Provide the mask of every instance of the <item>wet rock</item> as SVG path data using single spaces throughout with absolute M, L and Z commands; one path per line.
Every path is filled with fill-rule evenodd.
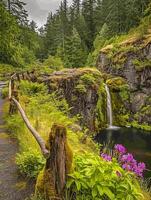
M 118 48 L 113 50 L 113 46 L 107 47 L 101 50 L 97 62 L 97 68 L 103 73 L 107 74 L 107 76 L 116 77 L 121 77 L 126 80 L 126 81 L 129 86 L 130 98 L 129 103 L 127 103 L 130 110 L 127 109 L 127 112 L 131 111 L 129 112 L 133 115 L 128 118 L 138 121 L 139 123 L 144 124 L 151 126 L 150 114 L 146 111 L 151 109 L 151 102 L 146 100 L 151 97 L 151 60 L 150 62 L 151 56 L 151 42 L 146 42 L 144 36 L 144 39 L 131 41 L 127 42 L 123 42 L 119 44 Z

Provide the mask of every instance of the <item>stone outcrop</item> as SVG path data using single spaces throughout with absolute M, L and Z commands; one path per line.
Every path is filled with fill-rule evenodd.
M 102 79 L 101 74 L 98 70 L 90 68 L 83 68 L 79 69 L 68 69 L 61 71 L 55 72 L 50 75 L 42 80 L 48 87 L 49 91 L 50 94 L 54 91 L 55 91 L 61 95 L 65 98 L 69 106 L 71 116 L 79 115 L 79 119 L 80 123 L 83 127 L 88 128 L 91 132 L 95 132 L 97 128 L 98 124 L 98 122 L 96 126 L 97 113 L 96 110 L 99 97 L 98 91 L 99 91 L 100 84 L 102 83 Z
M 115 45 L 109 45 L 101 50 L 97 62 L 97 68 L 102 72 L 112 77 L 121 77 L 125 79 L 129 87 L 130 96 L 128 110 L 130 109 L 130 121 L 137 121 L 138 125 L 144 124 L 151 127 L 151 100 L 150 102 L 151 96 L 151 45 L 150 38 L 146 37 L 140 39 L 134 38 Z

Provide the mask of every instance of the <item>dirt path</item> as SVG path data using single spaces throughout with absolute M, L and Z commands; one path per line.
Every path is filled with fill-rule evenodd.
M 11 139 L 7 133 L 5 132 L 3 119 L 2 118 L 2 109 L 4 101 L 2 99 L 0 94 L 0 200 L 24 200 L 25 198 L 30 196 L 33 191 L 33 182 L 32 184 L 30 180 L 30 183 L 18 174 L 18 171 L 15 162 L 15 156 L 18 150 L 18 146 L 16 141 L 14 140 L 16 139 Z

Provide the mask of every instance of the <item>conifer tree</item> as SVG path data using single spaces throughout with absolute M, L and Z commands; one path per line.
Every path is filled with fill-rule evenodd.
M 6 7 L 11 14 L 16 17 L 19 22 L 19 23 L 23 25 L 28 23 L 27 17 L 28 17 L 27 11 L 26 11 L 24 7 L 25 7 L 26 3 L 22 2 L 24 1 L 18 0 L 3 0 L 4 4 L 5 2 Z
M 64 55 L 62 59 L 63 59 L 65 67 L 80 67 L 84 66 L 86 59 L 86 53 L 83 47 L 82 48 L 82 43 L 79 35 L 76 29 L 74 28 L 73 27 L 72 35 L 71 36 L 66 38 L 65 43 L 64 53 L 62 48 L 62 55 Z

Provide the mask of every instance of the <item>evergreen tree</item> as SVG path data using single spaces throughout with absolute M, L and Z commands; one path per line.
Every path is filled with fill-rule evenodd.
M 86 44 L 89 50 L 91 50 L 93 45 L 93 42 L 95 35 L 96 28 L 95 23 L 94 16 L 95 0 L 83 0 L 82 7 L 82 13 L 84 17 L 86 23 L 87 29 L 86 28 L 87 33 Z
M 19 34 L 19 28 L 15 19 L 11 14 L 7 11 L 2 3 L 0 3 L 0 41 L 0 62 L 17 65 L 18 63 L 23 62 L 20 58 L 19 56 L 20 52 L 20 47 L 17 43 L 18 38 Z
M 36 21 L 35 23 L 33 20 L 32 20 L 29 25 L 29 27 L 34 33 L 36 31 L 37 27 Z
M 16 17 L 20 24 L 27 24 L 28 22 L 27 18 L 28 16 L 27 12 L 24 7 L 25 7 L 26 3 L 22 2 L 24 1 L 16 0 L 3 0 L 4 4 L 5 2 L 6 7 L 11 14 Z
M 66 38 L 65 43 L 64 51 L 62 48 L 62 52 L 60 48 L 60 51 L 61 55 L 59 56 L 63 55 L 62 59 L 63 59 L 65 67 L 80 67 L 84 66 L 86 59 L 86 53 L 82 46 L 82 43 L 79 35 L 76 29 L 74 28 L 72 32 L 72 34 L 71 36 Z

